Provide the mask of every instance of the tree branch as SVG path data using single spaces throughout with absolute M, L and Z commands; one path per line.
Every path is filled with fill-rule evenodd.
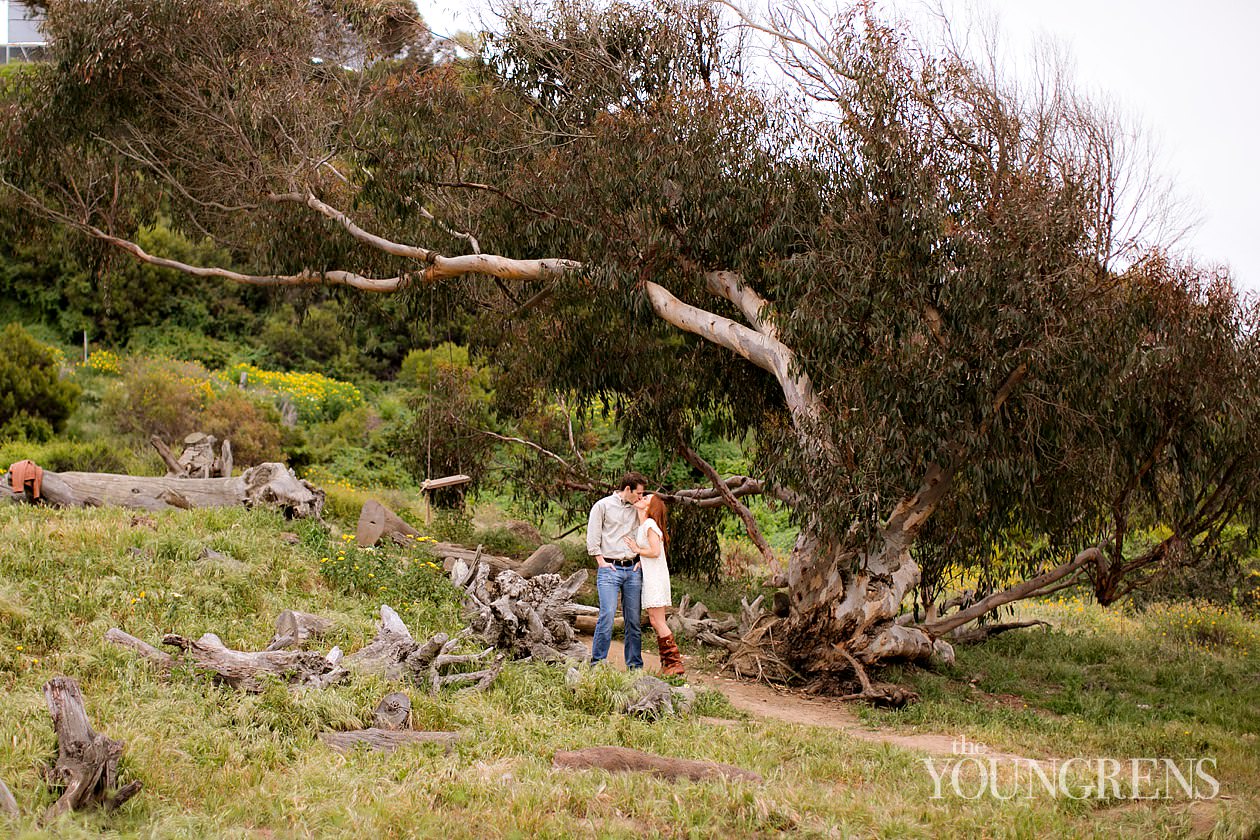
M 798 432 L 803 432 L 801 421 L 817 418 L 823 411 L 808 376 L 794 371 L 795 356 L 791 349 L 778 340 L 726 318 L 683 302 L 659 284 L 647 280 L 643 285 L 654 311 L 661 319 L 682 330 L 692 333 L 729 350 L 775 376 L 783 391 L 789 410 L 797 424 Z
M 1069 561 L 1026 581 L 989 596 L 949 617 L 919 625 L 926 632 L 938 637 L 1008 603 L 1032 596 L 1090 563 L 1097 562 L 1102 553 L 1097 545 L 1082 551 Z
M 720 494 L 726 506 L 736 513 L 744 523 L 747 533 L 762 555 L 767 564 L 773 568 L 776 562 L 771 548 L 759 528 L 750 510 L 738 500 L 716 470 L 696 452 L 680 440 L 680 451 L 684 458 L 693 466 L 701 471 L 713 484 Z

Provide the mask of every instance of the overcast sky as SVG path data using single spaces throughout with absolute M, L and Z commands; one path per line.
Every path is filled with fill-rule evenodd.
M 1015 57 L 1030 55 L 1034 44 L 1049 38 L 1072 57 L 1078 83 L 1091 93 L 1102 94 L 1146 128 L 1157 146 L 1159 169 L 1170 178 L 1198 221 L 1182 244 L 1204 261 L 1228 264 L 1239 287 L 1260 293 L 1260 159 L 1260 44 L 1260 3 L 1255 0 L 1201 0 L 1191 3 L 1157 0 L 945 0 L 955 21 L 997 16 L 1002 46 Z M 438 33 L 476 28 L 476 5 L 445 0 L 429 3 L 417 0 L 422 13 Z M 880 6 L 899 15 L 919 15 L 924 7 L 922 0 L 882 0 Z

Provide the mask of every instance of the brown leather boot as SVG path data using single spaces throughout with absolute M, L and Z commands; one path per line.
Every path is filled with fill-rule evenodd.
M 685 675 L 685 670 L 681 654 L 673 635 L 671 634 L 662 638 L 658 636 L 658 646 L 661 664 L 661 674 L 666 675 Z

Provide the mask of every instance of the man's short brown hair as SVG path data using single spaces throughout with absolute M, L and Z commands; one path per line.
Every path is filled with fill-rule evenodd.
M 646 488 L 647 480 L 644 476 L 636 472 L 629 472 L 622 477 L 617 487 L 618 492 L 628 489 L 634 489 L 638 487 Z

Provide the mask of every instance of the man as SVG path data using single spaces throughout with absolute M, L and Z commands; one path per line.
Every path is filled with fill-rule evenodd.
M 597 569 L 597 587 L 600 609 L 592 644 L 591 664 L 595 665 L 606 659 L 610 648 L 614 618 L 619 594 L 621 599 L 625 636 L 624 650 L 626 669 L 642 668 L 641 641 L 641 611 L 642 575 L 638 557 L 627 547 L 626 538 L 633 536 L 638 524 L 638 516 L 634 505 L 644 494 L 647 479 L 637 473 L 627 473 L 620 481 L 617 491 L 597 502 L 590 512 L 587 533 L 587 553 L 595 558 Z

